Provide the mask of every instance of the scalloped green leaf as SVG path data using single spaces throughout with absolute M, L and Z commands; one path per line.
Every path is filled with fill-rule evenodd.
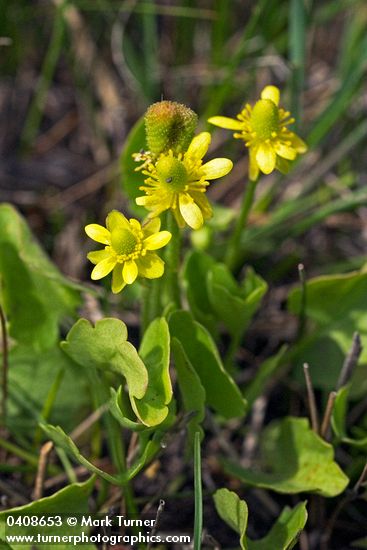
M 194 320 L 191 314 L 186 311 L 177 311 L 172 313 L 169 319 L 169 325 L 171 336 L 179 341 L 190 363 L 197 373 L 206 392 L 206 403 L 225 418 L 241 417 L 245 415 L 246 411 L 246 401 L 244 400 L 238 387 L 233 380 L 225 370 L 217 348 L 209 333 L 201 324 Z
M 233 337 L 244 334 L 253 316 L 259 308 L 261 300 L 267 290 L 267 283 L 250 268 L 247 269 L 245 278 L 239 285 L 229 270 L 224 264 L 217 264 L 209 268 L 207 275 L 207 288 L 210 303 L 217 316 L 218 320 L 222 321 Z
M 218 489 L 214 495 L 215 506 L 218 514 L 232 529 L 240 535 L 240 545 L 242 550 L 290 550 L 297 542 L 300 533 L 303 529 L 307 521 L 307 517 L 306 502 L 302 502 L 293 508 L 285 507 L 279 517 L 266 536 L 259 540 L 252 541 L 246 537 L 246 533 L 248 520 L 248 508 L 246 502 L 240 499 L 237 494 L 227 489 Z
M 136 398 L 141 399 L 146 393 L 148 382 L 148 375 L 147 370 L 136 349 L 127 339 L 127 327 L 122 321 L 112 318 L 106 318 L 96 322 L 94 327 L 88 320 L 82 319 L 76 322 L 69 332 L 65 341 L 61 343 L 62 349 L 78 364 L 86 368 L 95 368 L 114 372 L 126 378 L 130 398 Z
M 250 268 L 247 271 L 243 281 L 239 284 L 225 265 L 221 263 L 216 263 L 212 257 L 203 252 L 193 251 L 187 257 L 184 269 L 187 297 L 192 311 L 196 319 L 208 329 L 216 339 L 218 332 L 218 324 L 223 323 L 233 337 L 241 337 L 246 330 L 253 316 L 259 308 L 261 300 L 267 290 L 267 283 Z
M 248 508 L 246 502 L 240 499 L 236 493 L 225 488 L 223 488 L 216 491 L 213 497 L 217 513 L 221 518 L 226 523 L 236 532 L 240 535 L 240 545 L 242 550 L 248 550 L 246 538 L 246 534 L 248 519 Z
M 81 294 L 82 286 L 73 283 L 64 277 L 48 258 L 34 238 L 25 220 L 10 204 L 0 204 L 0 282 L 3 306 L 9 323 L 9 335 L 21 344 L 27 345 L 39 351 L 52 347 L 58 340 L 59 326 L 66 317 L 73 315 L 81 301 Z
M 293 508 L 285 507 L 275 523 L 267 535 L 263 539 L 252 541 L 248 540 L 248 550 L 290 550 L 294 547 L 298 540 L 299 536 L 306 524 L 308 516 L 306 506 L 306 502 L 301 502 Z
M 280 493 L 295 494 L 305 492 L 317 493 L 326 497 L 333 497 L 343 492 L 348 484 L 349 480 L 334 460 L 334 451 L 332 446 L 321 438 L 310 428 L 308 419 L 288 417 L 279 421 L 275 421 L 264 430 L 261 440 L 261 463 L 263 471 L 257 471 L 241 467 L 237 464 L 224 460 L 225 470 L 249 485 L 271 489 Z
M 162 423 L 167 416 L 169 411 L 168 406 L 172 398 L 172 387 L 169 372 L 170 348 L 170 336 L 167 321 L 163 318 L 156 318 L 149 326 L 145 332 L 139 351 L 139 355 L 143 360 L 148 372 L 148 384 L 146 392 L 141 400 L 133 397 L 131 402 L 133 410 L 140 420 L 147 426 L 156 426 Z
M 5 535 L 12 535 L 36 536 L 40 531 L 40 527 L 30 525 L 26 526 L 6 527 L 6 519 L 8 515 L 30 516 L 34 515 L 41 516 L 64 515 L 62 516 L 79 515 L 85 515 L 89 513 L 88 500 L 92 492 L 95 480 L 93 475 L 87 482 L 71 484 L 52 495 L 19 507 L 0 512 L 0 540 L 5 539 Z M 88 529 L 79 525 L 72 527 L 68 525 L 65 520 L 61 526 L 46 526 L 42 527 L 42 535 L 56 535 L 61 536 L 72 535 L 79 536 L 84 532 L 88 532 Z M 30 544 L 17 544 L 13 546 L 18 550 L 32 550 L 33 546 Z M 71 544 L 62 544 L 57 544 L 57 548 L 61 550 L 69 550 L 76 547 Z M 47 550 L 54 550 L 55 544 L 42 544 L 42 549 Z M 96 546 L 92 544 L 86 544 L 82 546 L 87 550 L 96 550 Z M 5 545 L 4 548 L 12 548 Z

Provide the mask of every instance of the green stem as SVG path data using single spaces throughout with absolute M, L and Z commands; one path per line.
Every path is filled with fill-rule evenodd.
M 8 351 L 8 337 L 6 325 L 6 319 L 5 314 L 0 303 L 0 322 L 1 326 L 2 346 L 2 391 L 1 410 L 2 424 L 4 427 L 6 423 L 7 409 L 8 387 L 8 372 L 9 368 Z
M 254 180 L 249 180 L 248 184 L 243 195 L 241 210 L 233 233 L 230 239 L 227 253 L 225 261 L 228 267 L 233 270 L 237 267 L 238 258 L 240 250 L 240 245 L 241 237 L 246 226 L 248 219 L 254 200 L 256 186 L 258 179 Z
M 235 356 L 239 347 L 240 347 L 242 337 L 242 333 L 240 330 L 236 335 L 232 336 L 224 361 L 225 367 L 228 372 L 234 372 L 234 362 Z
M 146 286 L 143 290 L 141 316 L 141 338 L 142 338 L 147 328 L 152 321 L 156 318 L 161 315 L 162 307 L 161 298 L 162 286 L 162 282 L 161 277 L 157 279 L 153 279 L 146 282 Z
M 179 273 L 180 258 L 181 238 L 180 230 L 172 213 L 168 211 L 167 220 L 167 229 L 172 235 L 171 240 L 166 250 L 166 276 L 165 274 L 166 286 L 169 300 L 176 308 L 180 308 L 181 304 L 181 296 L 178 273 Z
M 203 511 L 202 492 L 201 469 L 201 449 L 200 432 L 196 432 L 194 442 L 194 478 L 195 500 L 195 507 L 194 530 L 194 550 L 200 550 L 201 548 L 202 531 L 203 521 Z
M 57 374 L 55 379 L 49 391 L 44 405 L 41 413 L 42 419 L 46 422 L 49 420 L 59 389 L 64 377 L 65 371 L 62 367 Z M 35 432 L 33 443 L 33 447 L 36 448 L 40 447 L 43 432 L 39 424 Z

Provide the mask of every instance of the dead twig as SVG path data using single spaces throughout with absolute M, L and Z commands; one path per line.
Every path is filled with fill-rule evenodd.
M 155 519 L 153 527 L 151 533 L 151 535 L 155 535 L 157 531 L 160 519 L 164 510 L 165 506 L 165 501 L 162 499 L 160 499 L 158 508 L 157 510 Z M 151 550 L 153 542 L 151 542 L 152 538 L 150 538 L 150 541 L 147 547 L 147 550 Z
M 74 441 L 81 437 L 81 435 L 87 431 L 93 424 L 95 424 L 108 409 L 108 403 L 105 403 L 97 409 L 82 422 L 70 433 L 70 438 Z
M 260 434 L 263 424 L 266 412 L 267 400 L 264 396 L 260 396 L 260 397 L 256 399 L 253 405 L 251 420 L 251 424 L 243 444 L 243 458 L 241 461 L 241 465 L 247 468 L 251 466 L 258 442 Z
M 69 112 L 54 124 L 49 130 L 38 137 L 34 146 L 34 152 L 39 155 L 41 155 L 45 153 L 51 149 L 66 136 L 77 126 L 78 120 L 78 114 L 74 111 Z
M 311 378 L 309 371 L 309 366 L 306 362 L 303 366 L 303 368 L 305 379 L 307 392 L 309 412 L 310 413 L 311 423 L 312 429 L 316 432 L 314 433 L 319 433 L 319 422 L 314 391 Z
M 356 367 L 360 356 L 363 349 L 359 333 L 355 331 L 353 338 L 351 349 L 347 355 L 342 368 L 337 384 L 336 389 L 337 391 L 343 386 L 347 384 L 352 376 L 354 371 Z
M 32 497 L 34 501 L 41 499 L 43 494 L 44 482 L 47 466 L 48 459 L 49 455 L 53 448 L 53 442 L 48 441 L 41 447 L 39 460 L 34 489 Z
M 305 328 L 306 322 L 306 314 L 307 294 L 306 277 L 304 265 L 301 262 L 298 266 L 298 270 L 299 278 L 301 285 L 301 299 L 300 310 L 298 320 L 297 337 L 297 341 L 303 336 Z
M 320 434 L 323 439 L 328 439 L 328 432 L 329 430 L 331 417 L 334 405 L 335 399 L 337 394 L 335 391 L 331 391 L 329 395 L 321 427 Z

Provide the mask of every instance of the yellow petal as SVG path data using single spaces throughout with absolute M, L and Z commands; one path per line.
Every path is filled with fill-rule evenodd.
M 305 142 L 295 134 L 293 133 L 292 132 L 291 141 L 292 146 L 297 152 L 298 153 L 304 153 L 306 152 L 308 147 L 307 146 Z
M 261 99 L 266 99 L 270 100 L 278 106 L 280 97 L 280 92 L 278 88 L 272 85 L 270 85 L 265 87 L 261 93 Z
M 295 159 L 297 154 L 295 149 L 290 146 L 288 146 L 277 141 L 274 145 L 275 150 L 278 155 L 285 159 L 289 160 L 293 160 Z
M 128 284 L 132 284 L 134 282 L 138 275 L 138 268 L 134 260 L 129 260 L 124 263 L 122 272 L 124 281 Z
M 112 232 L 115 229 L 126 229 L 130 230 L 131 229 L 128 221 L 124 215 L 120 212 L 116 210 L 112 210 L 108 215 L 106 221 L 107 228 Z
M 152 213 L 148 217 L 153 217 L 158 216 L 164 211 L 170 208 L 171 204 L 171 201 L 166 199 L 165 195 L 161 195 L 159 191 L 153 195 L 149 196 L 138 197 L 135 202 L 139 205 L 143 206 Z
M 242 122 L 238 120 L 227 117 L 221 116 L 215 116 L 208 119 L 208 122 L 214 125 L 225 129 L 236 130 L 243 130 L 244 128 L 243 122 Z
M 131 226 L 132 226 L 135 230 L 140 232 L 141 230 L 141 225 L 139 221 L 135 219 L 131 218 L 129 221 L 130 225 Z M 131 230 L 131 228 L 130 226 L 130 230 Z
M 258 165 L 256 161 L 256 154 L 254 149 L 250 147 L 249 154 L 249 177 L 251 181 L 256 181 L 259 175 L 259 169 Z
M 85 227 L 85 231 L 88 236 L 92 239 L 103 244 L 109 244 L 110 242 L 110 232 L 104 227 L 98 224 L 90 224 Z
M 276 161 L 276 156 L 275 152 L 273 148 L 270 144 L 265 143 L 261 143 L 258 148 L 256 154 L 256 161 L 261 171 L 265 174 L 270 174 L 274 170 Z
M 208 219 L 212 217 L 213 213 L 212 208 L 205 194 L 200 192 L 192 192 L 190 193 L 194 200 L 201 210 L 204 219 Z
M 186 156 L 193 156 L 198 159 L 202 159 L 205 155 L 209 147 L 211 140 L 211 135 L 207 132 L 202 132 L 193 138 L 187 151 Z
M 140 206 L 145 206 L 146 203 L 148 198 L 150 198 L 147 196 L 140 196 L 142 197 L 137 197 L 135 200 L 136 204 Z
M 154 253 L 148 254 L 144 257 L 140 257 L 137 261 L 139 273 L 142 277 L 151 278 L 149 279 L 157 278 L 161 277 L 164 272 L 164 261 L 160 258 Z
M 184 218 L 183 218 L 181 213 L 178 208 L 176 208 L 172 210 L 173 213 L 178 226 L 180 227 L 178 228 L 184 228 L 186 225 Z
M 203 224 L 203 216 L 201 211 L 199 207 L 195 203 L 191 197 L 187 194 L 179 194 L 179 209 L 182 216 L 185 221 L 191 228 L 195 229 L 199 229 Z
M 94 264 L 96 264 L 107 258 L 111 256 L 110 252 L 109 251 L 104 249 L 105 250 L 92 251 L 87 254 L 87 258 Z
M 112 292 L 116 294 L 117 293 L 118 293 L 124 288 L 126 284 L 123 279 L 122 272 L 122 266 L 121 264 L 117 264 L 114 269 L 112 275 Z
M 152 218 L 154 219 L 149 219 L 143 224 L 142 228 L 145 236 L 148 236 L 157 232 L 160 230 L 161 222 L 160 218 Z
M 221 177 L 229 173 L 233 169 L 233 164 L 231 160 L 224 158 L 217 158 L 208 162 L 201 167 L 201 174 L 207 179 L 216 179 Z
M 157 233 L 156 233 L 146 238 L 143 242 L 144 247 L 148 250 L 155 250 L 163 247 L 170 241 L 171 237 L 172 236 L 170 232 L 166 231 L 162 231 Z
M 110 273 L 112 271 L 116 264 L 116 260 L 112 257 L 111 256 L 107 258 L 98 263 L 94 268 L 91 274 L 91 279 L 94 280 L 98 280 L 104 277 Z

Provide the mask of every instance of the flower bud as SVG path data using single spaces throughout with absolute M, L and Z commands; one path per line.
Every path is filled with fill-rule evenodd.
M 145 117 L 145 121 L 148 149 L 154 156 L 158 156 L 162 153 L 167 152 L 171 149 L 175 155 L 186 151 L 194 135 L 197 124 L 197 115 L 185 105 L 169 101 L 161 101 L 150 106 L 147 111 Z

